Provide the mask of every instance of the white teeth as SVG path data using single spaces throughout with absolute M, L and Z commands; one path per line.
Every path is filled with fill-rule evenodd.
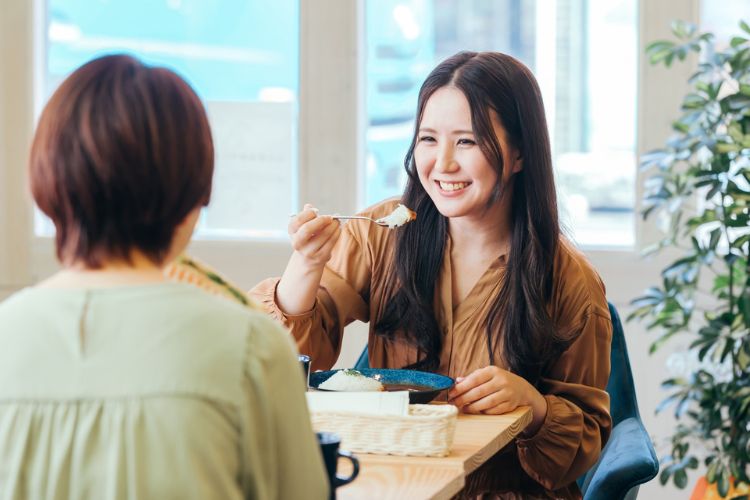
M 462 189 L 468 186 L 469 183 L 464 182 L 458 183 L 449 183 L 441 181 L 439 181 L 440 188 L 445 191 L 454 191 Z

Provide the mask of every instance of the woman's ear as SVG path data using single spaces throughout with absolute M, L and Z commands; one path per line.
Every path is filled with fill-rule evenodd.
M 521 156 L 517 155 L 513 163 L 513 166 L 511 172 L 515 174 L 522 170 L 523 166 L 523 160 Z

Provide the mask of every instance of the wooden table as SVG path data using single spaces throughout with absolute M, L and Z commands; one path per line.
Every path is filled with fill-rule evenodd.
M 351 483 L 336 490 L 338 500 L 360 499 L 406 499 L 410 500 L 433 499 L 450 499 L 463 488 L 466 476 L 475 470 L 516 437 L 531 422 L 531 411 L 529 407 L 521 407 L 508 414 L 494 416 L 458 414 L 453 447 L 449 456 L 440 458 L 430 457 L 405 457 L 384 455 L 356 454 L 360 464 L 359 476 Z M 340 475 L 348 476 L 351 470 L 347 460 L 340 460 Z

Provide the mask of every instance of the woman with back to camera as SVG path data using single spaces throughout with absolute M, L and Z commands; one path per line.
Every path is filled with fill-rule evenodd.
M 213 144 L 207 118 L 199 98 L 183 80 L 167 69 L 147 66 L 128 56 L 105 56 L 83 65 L 61 84 L 42 113 L 31 150 L 30 181 L 35 201 L 56 226 L 56 250 L 63 269 L 45 282 L 18 292 L 0 306 L 0 499 L 88 499 L 151 498 L 158 499 L 327 498 L 329 485 L 307 411 L 300 368 L 289 335 L 265 315 L 188 285 L 166 281 L 161 269 L 187 246 L 201 208 L 209 202 L 214 162 Z
M 549 140 L 539 87 L 530 71 L 518 61 L 504 54 L 463 52 L 447 59 L 430 72 L 420 91 L 414 137 L 405 161 L 409 181 L 400 202 L 416 212 L 416 220 L 394 231 L 358 220 L 343 225 L 308 206 L 289 223 L 294 252 L 281 279 L 267 279 L 252 290 L 263 306 L 292 329 L 301 352 L 312 355 L 315 369 L 328 369 L 338 357 L 344 326 L 354 320 L 369 321 L 369 366 L 388 368 L 412 368 L 437 372 L 457 378 L 449 400 L 467 413 L 499 414 L 527 404 L 533 408 L 533 420 L 522 436 L 468 478 L 464 495 L 490 494 L 504 498 L 580 498 L 575 480 L 595 463 L 610 431 L 609 400 L 605 388 L 609 374 L 609 355 L 612 327 L 602 282 L 587 260 L 560 234 Z M 362 212 L 375 219 L 390 213 L 399 201 L 390 199 Z

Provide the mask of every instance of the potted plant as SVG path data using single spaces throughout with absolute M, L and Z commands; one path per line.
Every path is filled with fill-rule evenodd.
M 691 53 L 698 53 L 698 71 L 690 78 L 691 91 L 683 99 L 681 116 L 673 124 L 674 134 L 663 148 L 643 155 L 640 167 L 650 172 L 645 185 L 643 217 L 657 220 L 664 232 L 663 238 L 644 252 L 648 254 L 668 249 L 680 256 L 661 271 L 661 281 L 632 302 L 634 309 L 629 317 L 647 321 L 647 329 L 659 331 L 651 352 L 673 337 L 680 336 L 690 342 L 686 374 L 662 382 L 670 393 L 656 411 L 673 406 L 677 422 L 668 454 L 662 458 L 661 484 L 672 480 L 678 488 L 686 488 L 689 469 L 701 469 L 710 488 L 714 488 L 721 497 L 734 497 L 747 491 L 750 456 L 750 65 L 750 25 L 741 21 L 739 35 L 732 38 L 728 48 L 717 48 L 712 34 L 698 32 L 695 26 L 677 21 L 671 28 L 677 40 L 652 42 L 646 49 L 651 63 L 669 66 L 677 60 L 683 60 Z

